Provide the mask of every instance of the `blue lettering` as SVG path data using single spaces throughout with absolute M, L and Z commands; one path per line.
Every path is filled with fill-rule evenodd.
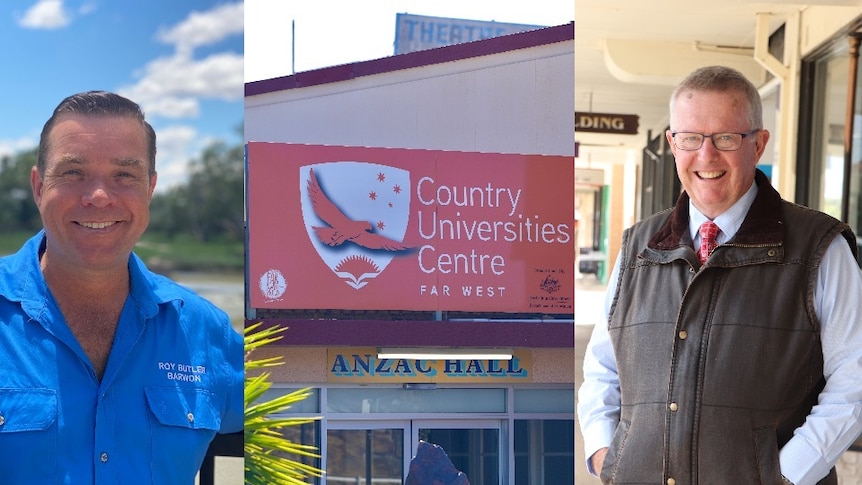
M 475 359 L 470 361 L 466 370 L 466 374 L 471 374 L 484 375 L 485 373 L 484 369 L 480 361 Z
M 390 369 L 391 364 L 389 363 L 389 359 L 381 359 L 378 363 L 375 370 L 375 374 L 391 374 L 392 372 L 391 367 Z
M 428 366 L 427 368 L 423 368 L 424 360 L 415 360 L 415 367 L 417 371 L 428 376 L 436 376 L 437 372 L 435 368 Z
M 437 42 L 442 45 L 447 45 L 449 40 L 448 37 L 448 30 L 449 26 L 447 24 L 443 24 L 437 23 Z
M 504 371 L 498 367 L 500 362 L 496 360 L 489 360 L 488 365 L 487 374 L 492 375 L 497 375 L 501 376 L 504 375 Z
M 411 368 L 407 360 L 405 359 L 399 359 L 398 364 L 397 362 L 396 367 L 393 372 L 396 374 L 409 375 L 411 376 L 416 375 L 414 371 Z
M 450 26 L 450 43 L 454 44 L 462 42 L 462 26 L 454 24 Z
M 513 358 L 508 362 L 507 375 L 513 376 L 526 377 L 527 373 L 524 369 L 519 368 L 519 359 L 513 356 Z
M 433 39 L 434 24 L 432 23 L 427 24 L 423 22 L 420 27 L 421 41 L 425 43 L 430 43 Z
M 462 364 L 460 360 L 446 360 L 445 363 L 444 373 L 449 374 L 463 374 L 462 368 Z M 454 371 L 453 369 L 454 366 Z
M 365 360 L 357 354 L 352 355 L 354 362 L 353 373 L 360 376 L 367 375 L 365 374 L 371 375 L 370 364 L 371 359 L 371 355 L 367 354 L 364 354 Z
M 349 369 L 342 355 L 338 354 L 335 359 L 331 372 L 337 375 L 344 375 L 350 373 Z
M 414 34 L 415 26 L 418 22 L 415 20 L 405 20 L 406 25 L 407 23 L 408 29 L 408 38 L 410 41 L 414 40 Z
M 474 36 L 474 30 L 476 29 L 475 27 L 470 25 L 467 25 L 463 27 L 468 33 L 467 40 L 470 41 L 476 40 Z

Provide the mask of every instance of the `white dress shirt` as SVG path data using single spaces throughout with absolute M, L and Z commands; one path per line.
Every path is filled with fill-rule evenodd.
M 862 296 L 862 272 L 844 238 L 839 236 L 834 239 L 823 257 L 814 296 L 816 313 L 821 321 L 821 335 L 826 385 L 803 425 L 795 430 L 793 438 L 780 450 L 781 473 L 796 485 L 812 485 L 827 475 L 839 458 L 862 432 L 862 308 L 859 301 Z M 620 396 L 618 372 L 607 325 L 610 304 L 616 291 L 620 257 L 618 257 L 608 284 L 603 314 L 606 322 L 595 326 L 585 354 L 584 367 L 584 382 L 578 392 L 578 415 L 585 444 L 584 450 L 590 472 L 594 474 L 589 458 L 599 449 L 610 446 L 620 415 Z M 727 211 L 713 220 L 722 229 L 718 237 L 718 245 L 728 241 L 736 234 L 757 194 L 757 187 L 754 183 L 751 189 Z M 698 227 L 708 219 L 690 203 L 690 227 L 694 247 L 699 247 Z

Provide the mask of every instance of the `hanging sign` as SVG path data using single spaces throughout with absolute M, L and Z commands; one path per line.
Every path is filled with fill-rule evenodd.
M 575 112 L 575 132 L 587 132 L 617 134 L 638 134 L 639 115 L 615 114 L 584 112 Z

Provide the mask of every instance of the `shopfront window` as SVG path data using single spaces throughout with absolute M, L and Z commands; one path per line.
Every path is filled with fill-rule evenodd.
M 317 446 L 322 456 L 318 459 L 292 456 L 291 458 L 325 469 L 326 475 L 313 483 L 324 485 L 347 483 L 369 485 L 399 484 L 406 477 L 420 440 L 441 446 L 456 468 L 466 473 L 471 483 L 486 485 L 549 485 L 574 482 L 574 389 L 569 387 L 522 387 L 476 388 L 458 387 L 418 390 L 389 386 L 316 388 L 312 397 L 276 417 L 303 417 L 320 416 L 324 418 L 313 423 L 284 429 L 283 433 L 296 442 Z M 289 392 L 291 388 L 276 386 L 267 394 L 268 398 Z
M 519 485 L 567 483 L 574 483 L 574 420 L 515 420 L 514 429 L 515 473 L 515 484 Z
M 500 483 L 500 431 L 499 426 L 490 428 L 479 428 L 484 423 L 472 423 L 468 422 L 455 425 L 451 423 L 428 421 L 414 422 L 414 426 L 418 428 L 418 439 L 426 442 L 435 444 L 443 448 L 456 469 L 465 473 L 471 483 L 484 484 L 495 484 Z
M 400 484 L 404 475 L 404 458 L 403 454 L 404 434 L 403 429 L 329 429 L 327 433 L 327 484 L 343 483 L 369 485 Z
M 814 96 L 812 110 L 815 114 L 811 131 L 811 158 L 809 194 L 810 205 L 837 218 L 842 219 L 842 207 L 844 180 L 844 151 L 843 136 L 846 108 L 849 61 L 847 53 L 843 51 L 814 62 Z
M 445 388 L 429 390 L 413 390 L 394 388 L 369 388 L 329 388 L 327 402 L 327 411 L 339 413 L 435 413 L 443 412 L 458 413 L 505 413 L 505 389 L 457 389 Z
M 808 104 L 803 100 L 801 119 L 811 124 L 807 127 L 810 134 L 810 144 L 803 136 L 800 140 L 800 162 L 803 167 L 808 163 L 807 170 L 809 177 L 804 177 L 805 169 L 800 174 L 798 184 L 806 198 L 805 203 L 850 224 L 857 234 L 862 230 L 862 85 L 862 71 L 851 53 L 851 40 L 843 36 L 834 42 L 827 51 L 804 63 L 805 78 L 808 84 L 803 91 L 812 93 Z M 850 145 L 845 147 L 845 135 L 850 123 Z M 848 118 L 848 106 L 852 102 L 852 116 Z

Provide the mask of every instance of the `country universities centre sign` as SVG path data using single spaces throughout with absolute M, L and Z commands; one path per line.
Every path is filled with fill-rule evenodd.
M 454 311 L 573 314 L 574 278 L 574 165 L 572 157 L 251 142 L 247 148 L 250 305 L 259 309 L 310 309 Z

